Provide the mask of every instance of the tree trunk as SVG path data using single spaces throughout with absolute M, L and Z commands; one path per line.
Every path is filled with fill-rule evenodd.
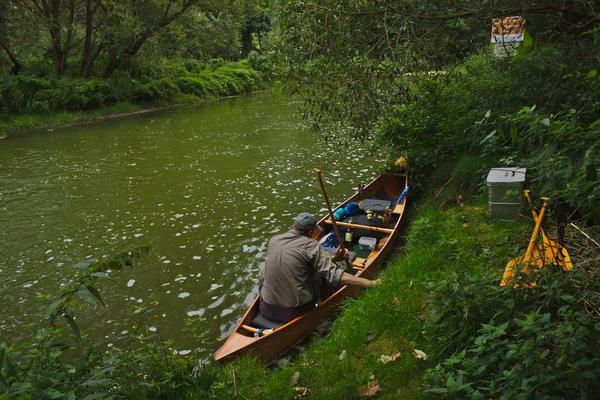
M 62 49 L 62 59 L 61 63 L 63 68 L 62 70 L 63 74 L 67 64 L 67 60 L 70 49 L 71 51 L 71 47 L 74 25 L 75 4 L 75 0 L 70 0 L 69 5 L 69 17 L 67 23 L 67 30 L 66 37 L 64 45 Z
M 63 0 L 42 1 L 40 8 L 44 16 L 48 21 L 48 29 L 52 44 L 52 50 L 56 73 L 60 76 L 64 74 L 71 45 L 72 37 L 74 26 L 75 0 L 68 0 L 68 7 L 69 15 L 66 24 L 66 36 L 64 46 L 62 40 L 63 25 L 61 22 L 61 9 L 63 5 Z
M 90 74 L 91 66 L 92 37 L 93 33 L 93 17 L 92 8 L 91 4 L 92 0 L 85 0 L 85 34 L 84 43 L 81 60 L 81 73 L 84 78 L 88 78 Z
M 252 49 L 252 37 L 251 35 L 252 33 L 251 29 L 247 26 L 245 26 L 242 30 L 241 34 L 242 56 L 244 58 L 246 58 Z
M 128 48 L 124 52 L 119 58 L 112 49 L 109 53 L 109 57 L 103 75 L 103 79 L 108 79 L 112 74 L 122 63 L 122 62 L 130 59 L 135 56 L 145 42 L 152 36 L 153 32 L 152 30 L 147 30 Z
M 52 45 L 52 53 L 57 75 L 61 76 L 64 72 L 64 58 L 61 44 L 62 40 L 62 28 L 59 20 L 60 16 L 60 7 L 62 2 L 59 0 L 52 0 L 49 2 L 43 2 L 45 16 L 48 20 L 48 29 Z
M 131 43 L 120 56 L 116 54 L 114 49 L 109 50 L 109 56 L 103 74 L 103 79 L 108 79 L 121 64 L 136 55 L 142 46 L 150 37 L 161 29 L 168 25 L 184 13 L 198 1 L 196 0 L 185 0 L 179 9 L 171 14 L 169 15 L 171 3 L 168 4 L 161 19 L 154 25 L 148 28 Z
M 121 62 L 120 58 L 117 55 L 114 49 L 110 49 L 108 52 L 108 56 L 106 65 L 102 76 L 103 76 L 104 79 L 108 79 L 120 64 Z
M 3 41 L 0 40 L 0 45 L 7 55 L 13 64 L 12 68 L 11 69 L 11 74 L 15 75 L 19 75 L 18 74 L 22 68 L 22 66 L 16 57 L 16 56 L 12 50 L 8 45 L 8 44 Z
M 84 78 L 89 78 L 91 74 L 93 66 L 97 58 L 105 47 L 104 43 L 100 43 L 96 48 L 96 49 L 88 61 L 86 73 L 84 74 Z

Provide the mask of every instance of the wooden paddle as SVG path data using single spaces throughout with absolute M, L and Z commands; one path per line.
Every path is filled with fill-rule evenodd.
M 313 171 L 317 177 L 318 182 L 326 205 L 328 210 L 329 216 L 331 220 L 333 229 L 335 233 L 339 245 L 341 250 L 343 251 L 345 247 L 344 246 L 344 242 L 335 219 L 333 213 L 327 193 L 322 180 L 321 173 L 320 169 L 314 167 Z M 343 257 L 346 263 L 347 269 L 351 269 L 352 267 L 347 257 Z
M 571 271 L 573 268 L 569 253 L 565 247 L 553 240 L 547 237 L 542 226 L 540 230 L 542 237 L 543 248 L 547 263 L 555 263 L 560 266 L 565 271 Z M 529 205 L 535 222 L 538 218 L 538 214 L 533 205 L 531 197 L 530 190 L 524 190 L 523 194 Z
M 562 267 L 563 271 L 571 271 L 573 266 L 566 248 L 560 245 L 547 237 L 541 224 L 550 199 L 546 197 L 541 198 L 543 204 L 539 213 L 534 209 L 531 199 L 529 190 L 525 190 L 524 195 L 530 206 L 535 225 L 527 250 L 524 256 L 520 256 L 512 259 L 507 263 L 500 286 L 505 286 L 511 283 L 515 272 L 519 265 L 523 266 L 523 272 L 528 273 L 532 268 L 541 269 L 550 264 L 556 264 Z M 528 287 L 536 287 L 536 282 L 529 282 Z M 542 239 L 541 243 L 537 243 L 538 236 L 541 232 Z M 519 286 L 515 282 L 515 287 Z
M 543 202 L 541 210 L 535 223 L 534 229 L 527 248 L 524 259 L 524 263 L 528 263 L 530 261 L 539 231 L 548 205 L 551 198 L 545 197 L 540 198 Z
M 542 197 L 543 204 L 540 212 L 534 219 L 535 225 L 526 252 L 524 256 L 519 256 L 510 260 L 507 264 L 504 271 L 500 286 L 507 286 L 512 282 L 516 269 L 519 265 L 523 265 L 523 272 L 529 272 L 529 266 L 543 267 L 543 265 L 535 265 L 540 263 L 540 253 L 535 245 L 544 215 L 550 199 L 546 197 Z M 535 254 L 534 261 L 530 262 L 534 254 Z M 534 282 L 531 286 L 535 286 Z M 515 287 L 518 286 L 515 282 Z

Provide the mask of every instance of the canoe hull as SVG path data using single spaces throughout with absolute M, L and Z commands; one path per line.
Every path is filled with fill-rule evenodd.
M 245 329 L 244 325 L 249 325 L 258 311 L 259 299 L 256 297 L 223 345 L 215 354 L 215 360 L 223 363 L 231 360 L 236 357 L 249 354 L 265 363 L 269 363 L 280 357 L 312 333 L 336 311 L 343 300 L 349 297 L 354 297 L 360 294 L 361 289 L 355 286 L 343 286 L 312 310 L 281 326 L 269 334 L 259 337 L 254 337 L 252 333 Z M 381 197 L 383 192 L 391 199 L 395 199 L 407 185 L 407 178 L 402 175 L 386 175 L 377 178 L 365 187 L 363 194 L 356 193 L 341 204 L 337 208 L 344 206 L 349 202 L 359 200 L 363 197 L 377 195 Z M 377 252 L 373 252 L 368 258 L 363 260 L 362 268 L 357 269 L 356 276 L 371 278 L 377 274 L 383 261 L 392 248 L 398 234 L 405 204 L 406 198 L 401 204 L 400 210 L 392 232 L 380 246 Z M 320 227 L 327 228 L 326 216 L 319 221 Z

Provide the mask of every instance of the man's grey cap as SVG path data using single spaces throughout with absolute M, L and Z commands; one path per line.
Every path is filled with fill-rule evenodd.
M 311 214 L 306 212 L 302 212 L 295 218 L 293 227 L 299 230 L 304 232 L 308 232 L 316 228 L 317 224 L 315 217 Z

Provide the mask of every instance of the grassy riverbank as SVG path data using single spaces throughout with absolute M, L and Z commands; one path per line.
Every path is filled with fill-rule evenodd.
M 383 285 L 366 291 L 360 298 L 346 303 L 343 311 L 326 337 L 313 343 L 293 361 L 276 370 L 267 369 L 251 359 L 237 361 L 217 371 L 217 379 L 212 388 L 216 398 L 323 398 L 340 399 L 374 397 L 386 399 L 453 398 L 498 398 L 507 394 L 524 398 L 561 397 L 569 392 L 585 398 L 598 389 L 597 378 L 600 371 L 599 350 L 594 338 L 599 326 L 583 308 L 589 287 L 598 285 L 597 275 L 580 267 L 577 273 L 546 273 L 539 279 L 537 290 L 504 288 L 498 286 L 507 259 L 523 253 L 532 224 L 523 218 L 517 221 L 492 221 L 487 214 L 487 203 L 481 198 L 474 202 L 442 209 L 440 201 L 432 199 L 417 207 L 417 215 L 408 233 L 404 253 L 393 259 L 381 276 Z
M 10 134 L 28 130 L 41 128 L 50 129 L 75 123 L 80 123 L 102 119 L 110 116 L 127 114 L 137 112 L 147 107 L 127 102 L 120 102 L 115 104 L 88 111 L 72 111 L 50 112 L 20 114 L 8 117 L 0 122 L 0 135 L 5 134 Z
M 439 176 L 432 189 L 423 189 L 422 193 L 435 193 L 415 200 L 402 251 L 392 258 L 381 275 L 382 285 L 365 291 L 358 299 L 347 301 L 327 336 L 312 341 L 300 354 L 274 368 L 267 368 L 251 358 L 243 358 L 224 366 L 199 361 L 191 354 L 181 354 L 144 324 L 144 314 L 153 310 L 141 308 L 132 314 L 137 322 L 129 342 L 107 349 L 101 348 L 68 320 L 57 329 L 39 329 L 34 340 L 13 346 L 0 345 L 0 398 L 107 398 L 112 396 L 130 398 L 301 399 L 338 399 L 379 397 L 383 399 L 460 398 L 501 398 L 505 393 L 517 398 L 564 398 L 573 393 L 579 398 L 591 398 L 591 393 L 600 389 L 600 350 L 595 339 L 600 326 L 587 305 L 597 304 L 600 291 L 595 249 L 588 246 L 589 254 L 571 252 L 577 270 L 571 274 L 544 272 L 534 291 L 524 286 L 518 289 L 498 287 L 498 283 L 508 258 L 524 253 L 532 223 L 524 218 L 514 221 L 489 220 L 485 199 L 479 195 L 463 204 L 470 190 L 454 180 L 449 184 L 446 176 Z M 103 265 L 94 264 L 80 274 L 49 309 L 55 311 L 59 303 L 70 316 L 80 311 L 75 298 L 83 291 L 83 299 L 94 304 L 101 302 L 93 287 L 95 279 L 104 278 Z M 78 339 L 64 335 L 70 329 Z M 576 241 L 567 237 L 573 251 Z M 458 177 L 461 168 L 456 168 L 453 175 Z
M 487 206 L 480 201 L 465 206 L 440 209 L 438 201 L 430 201 L 417 207 L 418 215 L 410 228 L 404 253 L 393 259 L 381 276 L 383 281 L 382 286 L 366 291 L 359 299 L 348 302 L 326 338 L 315 342 L 294 361 L 274 371 L 265 368 L 250 359 L 235 362 L 219 371 L 218 384 L 213 385 L 217 398 L 231 398 L 237 394 L 241 398 L 292 398 L 307 389 L 311 398 L 358 398 L 370 382 L 373 388 L 377 381 L 383 398 L 423 398 L 423 375 L 425 370 L 434 365 L 431 360 L 436 353 L 436 343 L 424 331 L 423 317 L 434 286 L 451 275 L 467 273 L 475 275 L 491 270 L 499 279 L 507 256 L 516 253 L 519 244 L 523 244 L 527 225 L 524 221 L 514 222 L 491 221 L 487 216 Z M 300 379 L 295 388 L 289 381 L 295 372 L 300 372 Z M 428 355 L 427 360 L 422 359 L 417 349 Z
M 137 71 L 134 78 L 127 72 L 116 73 L 110 80 L 79 79 L 64 77 L 60 79 L 33 75 L 6 76 L 0 82 L 0 115 L 4 115 L 0 122 L 0 138 L 12 133 L 35 128 L 48 128 L 80 122 L 94 121 L 102 118 L 175 104 L 194 104 L 211 99 L 242 94 L 261 88 L 265 86 L 265 75 L 253 68 L 246 60 L 235 62 L 226 62 L 222 60 L 213 60 L 202 62 L 191 60 L 163 60 L 156 65 L 143 71 Z

